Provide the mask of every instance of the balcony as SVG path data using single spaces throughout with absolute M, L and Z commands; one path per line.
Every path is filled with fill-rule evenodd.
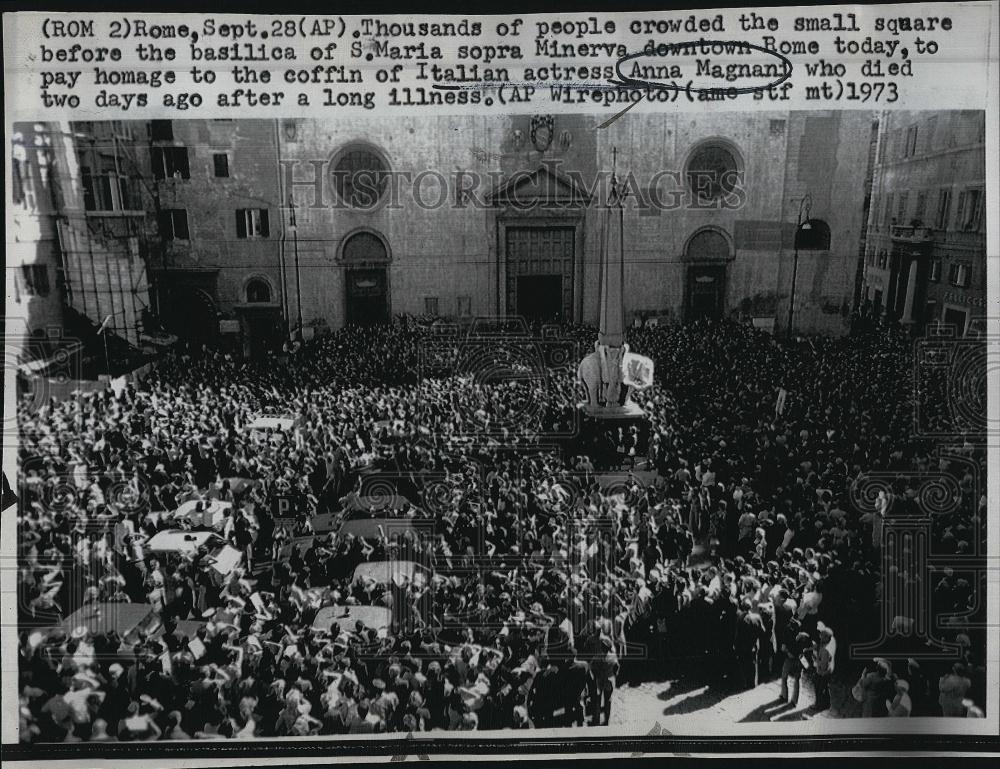
M 934 238 L 934 228 L 923 226 L 917 226 L 891 225 L 890 236 L 893 241 L 911 244 L 923 244 L 932 242 Z
M 148 212 L 142 209 L 103 209 L 99 210 L 85 210 L 83 215 L 87 218 L 101 219 L 120 218 L 143 218 L 147 216 Z

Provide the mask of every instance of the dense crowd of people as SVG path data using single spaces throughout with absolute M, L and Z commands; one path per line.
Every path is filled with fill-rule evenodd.
M 807 680 L 818 710 L 873 716 L 981 716 L 986 701 L 984 581 L 960 559 L 985 547 L 985 457 L 970 445 L 946 455 L 914 429 L 913 342 L 889 330 L 869 330 L 848 337 L 781 341 L 747 326 L 720 322 L 629 330 L 630 348 L 656 360 L 657 383 L 633 397 L 647 412 L 645 423 L 600 428 L 580 418 L 574 366 L 526 356 L 529 344 L 510 341 L 523 376 L 493 377 L 496 341 L 473 340 L 400 321 L 389 326 L 347 328 L 304 345 L 280 361 L 250 362 L 206 350 L 177 352 L 161 360 L 148 377 L 123 388 L 20 409 L 20 734 L 24 741 L 201 739 L 597 725 L 609 724 L 619 685 L 684 676 L 732 692 L 780 679 L 782 698 L 798 705 Z M 914 569 L 914 546 L 904 542 L 887 565 L 883 533 L 893 522 L 930 516 L 930 554 L 952 559 L 947 567 Z M 595 339 L 593 328 L 566 326 L 560 337 L 586 351 Z M 123 606 L 149 606 L 152 621 L 125 628 Z M 343 523 L 377 519 L 375 532 L 354 536 Z M 917 610 L 946 619 L 916 634 Z M 355 618 L 362 607 L 384 607 L 386 622 Z M 253 428 L 261 413 L 288 417 L 277 427 Z M 354 573 L 367 562 L 388 562 L 383 576 Z M 850 647 L 870 643 L 867 665 Z M 171 531 L 180 545 L 152 547 Z

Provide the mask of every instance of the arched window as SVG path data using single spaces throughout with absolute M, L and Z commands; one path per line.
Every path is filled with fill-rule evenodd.
M 267 303 L 271 301 L 271 291 L 270 286 L 267 281 L 261 278 L 253 278 L 246 284 L 246 298 L 248 303 Z
M 342 259 L 346 262 L 356 263 L 387 262 L 389 257 L 385 244 L 379 236 L 372 232 L 366 231 L 361 231 L 347 237 L 342 248 Z
M 723 233 L 713 228 L 706 228 L 695 233 L 688 241 L 685 251 L 685 258 L 692 261 L 725 261 L 731 259 L 731 251 L 729 242 Z
M 830 250 L 831 234 L 830 229 L 826 222 L 816 219 L 808 219 L 800 228 L 797 234 L 797 247 L 801 250 Z
M 383 197 L 388 186 L 389 168 L 384 158 L 372 148 L 361 144 L 349 146 L 342 150 L 333 161 L 331 174 L 335 190 L 341 201 L 354 208 L 366 209 L 374 207 Z
M 686 166 L 686 176 L 689 188 L 696 198 L 702 201 L 714 201 L 728 196 L 735 190 L 739 181 L 741 166 L 737 152 L 725 143 L 712 141 L 701 145 L 691 155 Z

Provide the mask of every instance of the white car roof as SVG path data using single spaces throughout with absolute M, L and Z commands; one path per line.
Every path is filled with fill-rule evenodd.
M 175 516 L 189 516 L 194 513 L 198 504 L 201 503 L 204 509 L 213 513 L 219 511 L 223 512 L 228 509 L 233 507 L 233 503 L 219 499 L 201 500 L 193 499 L 195 500 L 189 500 L 179 505 L 175 512 Z
M 259 415 L 248 425 L 248 429 L 255 430 L 259 430 L 270 429 L 274 430 L 279 429 L 285 431 L 293 429 L 297 423 L 296 418 L 286 415 Z
M 211 540 L 221 540 L 214 532 L 204 531 L 188 531 L 177 529 L 158 532 L 145 543 L 148 549 L 155 552 L 169 552 L 194 553 Z

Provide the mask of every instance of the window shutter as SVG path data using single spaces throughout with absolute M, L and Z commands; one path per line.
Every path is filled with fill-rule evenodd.
M 165 178 L 164 153 L 163 149 L 159 147 L 153 147 L 151 150 L 151 157 L 154 177 L 161 180 Z
M 269 236 L 269 228 L 268 209 L 260 209 L 259 213 L 260 219 L 260 235 L 265 238 Z
M 180 239 L 189 240 L 189 233 L 187 211 L 184 209 L 179 209 L 174 211 L 174 227 L 175 237 Z
M 160 210 L 157 217 L 158 221 L 158 227 L 161 237 L 165 239 L 172 239 L 173 235 L 172 218 L 170 210 Z
M 190 179 L 190 174 L 188 156 L 188 151 L 186 147 L 179 147 L 174 149 L 175 157 L 175 170 L 179 171 L 182 178 L 185 179 Z
M 246 209 L 238 209 L 236 212 L 236 219 L 237 237 L 245 239 L 247 237 L 246 218 Z
M 173 141 L 172 121 L 168 120 L 153 120 L 150 125 L 151 135 L 151 139 L 155 141 Z
M 975 230 L 979 229 L 982 221 L 982 207 L 984 196 L 983 192 L 977 190 L 972 193 L 970 216 L 969 217 L 969 230 Z

